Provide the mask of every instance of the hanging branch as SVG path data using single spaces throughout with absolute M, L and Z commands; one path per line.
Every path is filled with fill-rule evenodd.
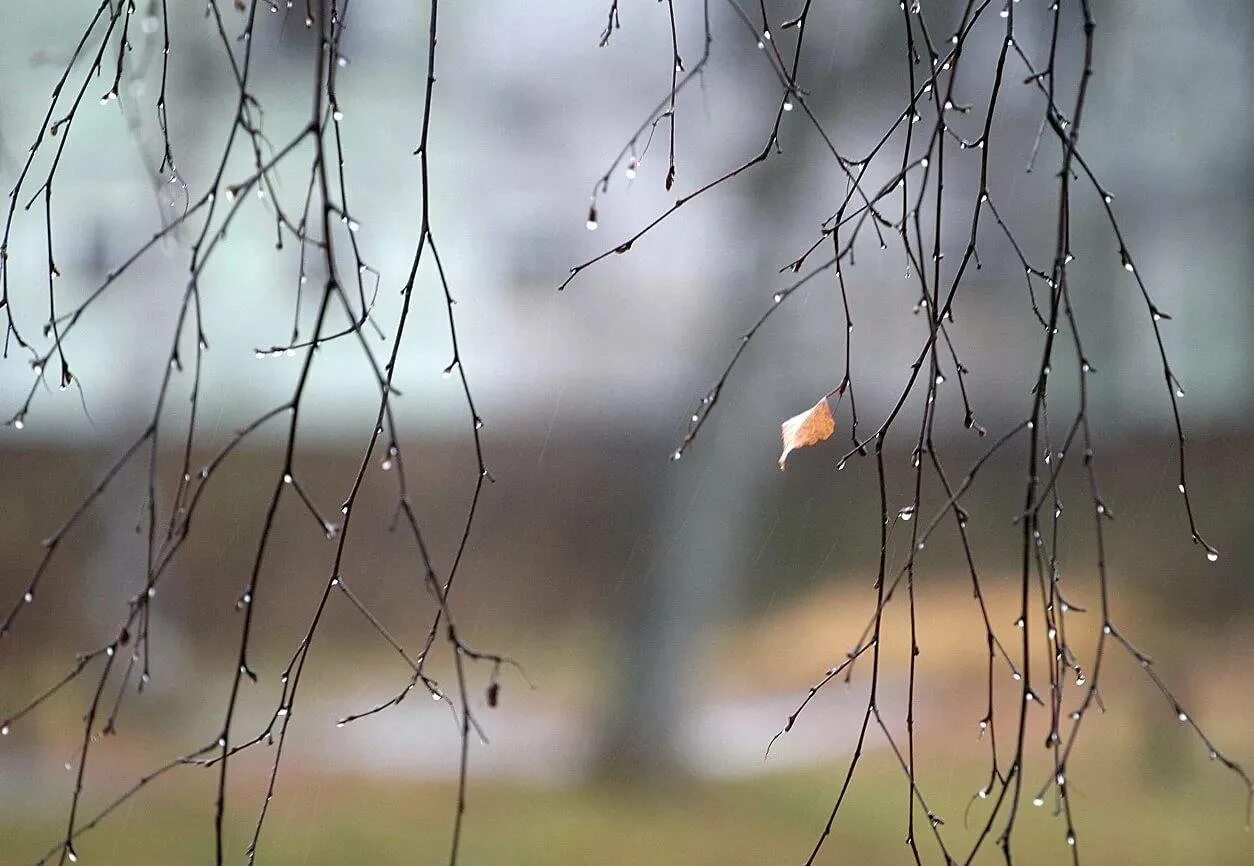
M 1028 720 L 1041 707 L 1049 713 L 1047 781 L 1030 792 L 1037 806 L 1053 791 L 1068 856 L 1078 865 L 1080 848 L 1067 777 L 1072 751 L 1089 709 L 1101 708 L 1101 677 L 1111 641 L 1131 654 L 1174 713 L 1202 742 L 1210 756 L 1244 782 L 1248 809 L 1254 787 L 1242 766 L 1219 750 L 1154 669 L 1152 660 L 1123 636 L 1111 612 L 1104 523 L 1114 515 L 1099 490 L 1088 384 L 1096 370 L 1083 344 L 1086 327 L 1071 301 L 1078 288 L 1069 274 L 1077 185 L 1093 190 L 1114 238 L 1119 264 L 1131 274 L 1149 315 L 1170 403 L 1188 532 L 1212 563 L 1220 553 L 1202 537 L 1186 477 L 1185 438 L 1179 405 L 1182 389 L 1168 359 L 1162 329 L 1169 316 L 1156 305 L 1116 218 L 1111 195 L 1077 145 L 1092 80 L 1096 25 L 1089 0 L 1051 4 L 1047 30 L 1048 58 L 1042 66 L 1032 61 L 1016 33 L 1015 0 L 966 0 L 952 29 L 942 29 L 931 6 L 901 2 L 907 103 L 864 157 L 845 156 L 810 108 L 816 98 L 797 83 L 810 2 L 773 34 L 764 1 L 757 25 L 735 0 L 727 1 L 731 19 L 752 34 L 784 89 L 784 99 L 761 153 L 683 196 L 616 246 L 572 267 L 560 290 L 595 263 L 630 250 L 637 240 L 675 218 L 681 206 L 740 176 L 772 155 L 783 112 L 798 106 L 836 174 L 845 180 L 845 193 L 811 245 L 779 269 L 798 274 L 817 250 L 830 243 L 831 255 L 773 294 L 769 305 L 741 336 L 729 359 L 691 414 L 687 430 L 671 457 L 678 461 L 697 440 L 740 362 L 775 310 L 803 289 L 814 291 L 833 272 L 845 323 L 843 376 L 827 396 L 850 394 L 851 444 L 835 465 L 873 454 L 881 531 L 874 613 L 849 653 L 814 684 L 766 749 L 792 728 L 820 690 L 839 677 L 849 683 L 860 658 L 871 656 L 866 702 L 855 745 L 827 820 L 805 862 L 811 866 L 832 834 L 866 745 L 873 719 L 907 780 L 903 819 L 913 862 L 920 865 L 929 856 L 920 845 L 920 828 L 926 830 L 943 863 L 970 863 L 992 838 L 1010 864 L 1025 786 Z M 977 721 L 980 735 L 989 734 L 989 779 L 971 798 L 966 817 L 981 800 L 990 802 L 967 851 L 960 851 L 943 818 L 930 808 L 917 758 L 923 743 L 915 715 L 922 603 L 914 591 L 926 548 L 951 515 L 983 626 L 986 664 L 984 715 Z M 952 483 L 938 447 L 937 408 L 949 393 L 961 403 L 964 427 L 983 437 L 967 387 L 964 357 L 979 359 L 979 345 L 962 345 L 949 328 L 971 269 L 980 269 L 981 219 L 985 210 L 1026 276 L 1028 313 L 1041 330 L 1040 355 L 1028 410 Z M 854 252 L 869 222 L 883 251 L 886 233 L 896 236 L 925 326 L 905 384 L 873 431 L 859 433 L 850 296 L 859 292 L 851 278 Z M 1033 265 L 1033 246 L 1015 234 L 996 204 L 989 172 L 1009 60 L 1026 66 L 1029 92 L 1045 96 L 1042 117 L 1027 169 L 1031 171 L 1045 140 L 1059 145 L 1057 218 L 1051 267 Z M 972 516 L 964 504 L 984 464 L 1016 442 L 1025 448 L 1023 509 L 1015 517 L 1020 546 L 1018 640 L 1010 641 L 992 620 L 969 531 Z M 1071 641 L 1083 628 L 1085 610 L 1070 599 L 1084 587 L 1065 585 L 1060 543 L 1066 531 L 1059 482 L 1078 448 L 1093 516 L 1098 605 L 1095 646 L 1087 662 Z M 893 733 L 879 703 L 883 614 L 903 586 L 909 639 L 903 740 Z M 894 513 L 883 450 L 908 407 L 919 414 L 919 428 L 912 435 L 910 501 Z M 1064 331 L 1070 345 L 1079 397 L 1061 436 L 1050 429 L 1050 387 L 1055 367 L 1068 362 L 1057 339 Z M 995 63 L 981 71 L 966 59 L 965 48 L 976 34 L 999 40 Z M 969 233 L 957 257 L 941 231 L 955 208 L 969 209 Z M 978 183 L 973 192 L 953 182 L 954 164 L 970 151 L 979 155 Z M 1004 661 L 1018 697 L 1009 718 L 997 708 L 999 669 Z M 908 523 L 905 563 L 890 578 L 888 564 L 897 521 Z M 1064 67 L 1064 33 L 1073 28 L 1083 34 L 1078 74 Z M 984 107 L 961 98 L 978 74 L 989 82 Z M 933 480 L 944 500 L 929 521 L 918 520 Z M 642 125 L 611 164 L 611 171 L 657 121 L 661 107 Z M 877 191 L 863 185 L 872 164 L 890 176 Z M 1042 673 L 1031 666 L 1032 645 L 1039 642 L 1049 662 Z M 983 114 L 978 136 L 963 135 L 966 116 Z M 1075 82 L 1069 113 L 1063 113 L 1061 80 Z M 664 113 L 673 126 L 677 88 L 673 87 Z M 785 449 L 827 439 L 824 433 L 791 444 L 785 431 Z M 792 39 L 793 62 L 783 61 L 785 38 Z M 942 387 L 951 375 L 957 377 L 957 395 Z M 705 59 L 712 50 L 707 6 Z M 889 215 L 890 196 L 899 201 L 899 212 Z M 594 189 L 607 191 L 608 171 Z
M 38 412 L 34 399 L 52 361 L 59 363 L 61 389 L 79 382 L 69 371 L 67 342 L 105 293 L 115 294 L 142 257 L 160 243 L 178 241 L 183 229 L 194 229 L 188 247 L 187 276 L 150 422 L 51 536 L 26 589 L 0 624 L 0 650 L 28 610 L 37 609 L 55 553 L 143 449 L 148 449 L 141 522 L 147 548 L 144 580 L 108 644 L 80 655 L 69 673 L 0 720 L 3 735 L 84 676 L 94 676 L 63 838 L 39 863 L 75 861 L 80 838 L 140 791 L 178 767 L 209 767 L 217 778 L 214 805 L 214 863 L 232 859 L 224 844 L 230 819 L 228 795 L 232 758 L 259 744 L 275 745 L 268 782 L 246 853 L 250 863 L 257 855 L 309 655 L 334 589 L 410 665 L 416 682 L 453 709 L 462 752 L 448 863 L 456 864 L 463 835 L 471 731 L 484 735 L 472 711 L 470 661 L 489 664 L 489 703 L 498 702 L 500 670 L 516 662 L 472 648 L 458 636 L 450 594 L 471 539 L 488 473 L 481 431 L 484 423 L 475 406 L 458 338 L 453 296 L 433 233 L 431 155 L 439 0 L 428 3 L 427 64 L 417 151 L 422 219 L 386 359 L 380 359 L 365 334 L 367 326 L 384 336 L 372 313 L 382 277 L 364 258 L 360 225 L 350 211 L 346 153 L 342 136 L 345 113 L 336 85 L 343 62 L 339 44 L 350 17 L 350 0 L 309 0 L 303 17 L 310 39 L 310 120 L 280 146 L 273 146 L 253 84 L 258 63 L 273 60 L 275 50 L 259 45 L 258 7 L 279 12 L 272 2 L 237 4 L 242 24 L 228 23 L 218 0 L 208 0 L 207 30 L 228 66 L 235 89 L 234 110 L 208 187 L 107 274 L 106 279 L 69 310 L 57 310 L 53 187 L 84 93 L 112 47 L 117 59 L 103 103 L 122 105 L 133 5 L 104 2 L 97 7 L 56 86 L 47 114 L 11 195 L 0 254 L 7 340 L 30 352 L 35 381 L 9 425 L 21 431 Z M 159 585 L 192 532 L 205 491 L 216 485 L 219 471 L 245 441 L 277 419 L 286 419 L 282 456 L 260 522 L 252 566 L 235 604 L 242 617 L 221 724 L 212 741 L 163 764 L 85 820 L 82 816 L 82 793 L 94 745 L 105 735 L 115 735 L 132 680 L 141 692 L 151 678 L 151 613 Z M 240 428 L 199 470 L 195 469 L 202 374 L 208 350 L 202 276 L 247 201 L 260 200 L 273 216 L 278 251 L 290 237 L 300 246 L 291 340 L 256 352 L 258 358 L 301 355 L 292 395 Z M 410 498 L 393 410 L 400 353 L 422 267 L 435 271 L 454 357 L 446 372 L 458 372 L 477 464 L 455 554 L 439 579 Z M 382 441 L 388 444 L 379 470 L 398 469 L 398 506 L 416 542 L 415 588 L 434 597 L 436 606 L 423 649 L 410 654 L 375 613 L 341 582 L 354 511 Z M 278 592 L 269 557 L 285 498 L 310 514 L 335 546 L 324 588 L 292 657 L 280 676 L 277 700 L 268 721 L 256 732 L 242 733 L 236 715 L 245 689 L 265 683 L 249 656 L 259 628 L 256 603 L 259 593 Z M 319 374 L 315 359 L 326 343 L 345 338 L 354 340 L 378 387 L 378 404 L 337 523 L 327 519 L 318 494 L 301 481 L 301 419 L 309 386 Z M 10 234 L 31 168 L 59 135 L 45 179 L 33 194 L 43 202 L 49 314 L 43 329 L 45 348 L 24 336 L 9 292 Z M 169 10 L 161 0 L 161 88 L 156 111 L 163 155 L 156 173 L 168 183 L 184 183 L 174 162 L 167 108 L 167 81 L 179 72 L 171 63 Z M 288 211 L 277 173 L 302 159 L 306 178 L 300 215 Z M 324 277 L 311 325 L 302 338 L 302 303 L 310 257 L 320 258 Z M 179 374 L 190 373 L 190 414 L 181 432 L 165 411 Z M 452 659 L 457 684 L 446 690 L 426 672 L 441 633 Z M 157 463 L 170 436 L 178 438 L 182 464 L 172 486 L 166 482 Z M 62 93 L 89 49 L 92 57 L 67 108 Z M 241 148 L 251 160 L 254 170 L 235 182 L 228 179 Z M 189 365 L 184 363 L 186 333 L 195 333 Z M 114 665 L 123 650 L 129 653 L 125 665 Z M 335 314 L 342 314 L 347 324 L 335 327 Z M 347 261 L 352 278 L 340 276 Z M 156 0 L 148 12 L 156 23 Z

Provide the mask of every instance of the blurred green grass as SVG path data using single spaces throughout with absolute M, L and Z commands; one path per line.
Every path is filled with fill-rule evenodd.
M 538 788 L 489 782 L 472 784 L 461 864 L 563 864 L 727 866 L 803 862 L 819 833 L 844 769 L 840 765 L 722 782 L 691 782 L 658 789 L 598 783 L 565 788 Z M 1098 753 L 1073 772 L 1072 791 L 1082 862 L 1096 864 L 1208 864 L 1226 866 L 1254 862 L 1254 841 L 1244 827 L 1245 796 L 1239 783 L 1193 751 L 1191 760 L 1165 774 L 1150 762 L 1127 763 Z M 455 792 L 453 785 L 322 777 L 294 765 L 280 781 L 258 852 L 258 863 L 279 865 L 443 863 L 447 857 Z M 75 843 L 82 863 L 97 866 L 145 864 L 179 866 L 212 862 L 212 773 L 190 769 L 179 780 L 155 785 Z M 875 753 L 863 765 L 819 863 L 873 866 L 911 862 L 905 839 L 905 780 L 899 769 Z M 923 775 L 928 801 L 944 805 L 946 842 L 964 855 L 992 801 L 975 801 L 965 828 L 962 811 L 982 766 L 952 767 Z M 1025 796 L 1013 847 L 1016 864 L 1069 862 L 1064 823 L 1049 807 L 1033 808 Z M 14 820 L 12 815 L 0 822 L 5 863 L 34 862 L 63 831 L 61 820 Z M 263 786 L 231 796 L 227 862 L 243 862 Z M 921 815 L 920 847 L 929 863 L 940 859 Z M 976 863 L 1002 863 L 997 846 L 986 842 Z

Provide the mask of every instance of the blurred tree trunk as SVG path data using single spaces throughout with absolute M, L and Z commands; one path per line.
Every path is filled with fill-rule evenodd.
M 761 472 L 746 452 L 746 439 L 731 428 L 722 436 L 713 423 L 673 471 L 674 480 L 656 511 L 656 551 L 645 571 L 633 580 L 618 635 L 617 686 L 610 698 L 601 754 L 602 771 L 615 778 L 659 783 L 693 770 L 688 744 L 698 735 L 701 706 L 711 696 L 702 684 L 703 640 L 739 590 L 743 571 L 742 544 L 761 484 Z

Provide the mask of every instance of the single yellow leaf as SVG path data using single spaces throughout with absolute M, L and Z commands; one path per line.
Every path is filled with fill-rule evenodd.
M 781 435 L 783 448 L 779 461 L 780 470 L 784 470 L 788 454 L 793 450 L 820 442 L 829 438 L 835 430 L 835 421 L 826 396 L 809 409 L 781 423 Z

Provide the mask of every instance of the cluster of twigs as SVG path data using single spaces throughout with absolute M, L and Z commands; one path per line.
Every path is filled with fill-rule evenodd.
M 722 0 L 736 31 L 755 41 L 779 84 L 777 107 L 762 149 L 738 166 L 694 187 L 624 240 L 572 268 L 561 289 L 604 258 L 625 253 L 684 206 L 762 164 L 778 151 L 781 121 L 795 107 L 847 188 L 811 245 L 779 270 L 803 275 L 774 293 L 771 303 L 743 335 L 725 368 L 692 413 L 688 430 L 671 457 L 678 461 L 702 430 L 751 340 L 784 302 L 821 276 L 833 279 L 845 317 L 844 375 L 828 396 L 849 397 L 851 447 L 836 463 L 839 470 L 853 457 L 873 458 L 878 485 L 880 548 L 873 615 L 846 658 L 813 686 L 780 733 L 786 733 L 818 692 L 869 656 L 871 683 L 854 750 L 825 824 L 805 863 L 814 863 L 845 802 L 872 724 L 884 735 L 906 779 L 906 837 L 915 863 L 923 863 L 920 836 L 929 834 L 945 863 L 970 862 L 993 839 L 1009 864 L 1021 804 L 1029 797 L 1039 807 L 1052 792 L 1074 863 L 1081 853 L 1068 785 L 1069 763 L 1085 719 L 1102 706 L 1101 681 L 1111 647 L 1128 652 L 1166 700 L 1174 716 L 1197 736 L 1210 756 L 1241 779 L 1249 802 L 1254 790 L 1247 772 L 1217 747 L 1161 679 L 1150 657 L 1124 636 L 1110 603 L 1103 524 L 1114 515 L 1100 492 L 1089 409 L 1089 380 L 1096 371 L 1085 348 L 1082 323 L 1072 303 L 1073 211 L 1083 198 L 1105 216 L 1119 260 L 1134 282 L 1156 342 L 1177 442 L 1178 486 L 1191 539 L 1212 563 L 1220 555 L 1199 531 L 1186 473 L 1186 448 L 1178 400 L 1183 394 L 1164 347 L 1163 326 L 1170 316 L 1157 306 L 1129 249 L 1108 191 L 1079 147 L 1079 133 L 1092 79 L 1096 25 L 1090 0 L 1058 0 L 1048 5 L 1047 57 L 1032 58 L 1016 26 L 1017 0 L 967 0 L 950 10 L 956 20 L 942 25 L 945 14 L 919 2 L 899 3 L 907 89 L 894 118 L 866 154 L 844 154 L 817 115 L 819 100 L 798 83 L 808 22 L 816 3 L 804 0 L 796 17 L 774 23 L 763 0 L 752 14 L 734 0 Z M 990 776 L 973 799 L 991 802 L 968 849 L 962 851 L 926 798 L 917 769 L 915 717 L 918 644 L 915 587 L 919 556 L 941 525 L 953 522 L 983 623 L 987 657 L 987 706 L 977 725 L 989 742 Z M 966 427 L 985 437 L 969 401 L 960 346 L 949 331 L 965 277 L 980 264 L 977 244 L 1008 244 L 1026 277 L 1030 310 L 1042 333 L 1030 403 L 1018 422 L 996 438 L 959 478 L 944 465 L 933 434 L 947 375 L 956 377 Z M 881 250 L 894 240 L 918 289 L 915 311 L 927 321 L 906 381 L 888 412 L 869 433 L 860 430 L 851 364 L 854 328 L 849 303 L 854 247 L 870 227 Z M 989 178 L 990 157 L 998 141 L 999 103 L 1018 66 L 1022 84 L 1039 96 L 1043 112 L 1027 170 L 1037 162 L 1043 142 L 1058 143 L 1057 200 L 1032 206 L 1057 209 L 1055 241 L 1047 263 L 1037 264 L 1003 218 Z M 970 516 L 962 504 L 984 464 L 1016 443 L 1025 450 L 1023 505 L 1015 520 L 1020 537 L 1019 614 L 1009 638 L 991 620 L 968 531 Z M 1094 652 L 1084 660 L 1069 637 L 1095 622 L 1067 616 L 1086 612 L 1071 599 L 1085 589 L 1064 578 L 1059 545 L 1065 531 L 1059 481 L 1066 468 L 1078 465 L 1085 486 L 1095 542 L 1096 632 Z M 710 2 L 702 3 L 704 43 L 701 59 L 662 99 L 595 183 L 589 228 L 595 228 L 596 203 L 624 162 L 631 180 L 660 123 L 672 133 L 665 188 L 675 181 L 676 95 L 701 70 L 711 53 Z M 891 731 L 879 705 L 885 608 L 904 594 L 911 645 L 904 742 Z M 911 433 L 912 499 L 903 509 L 890 508 L 884 447 L 908 408 L 919 413 L 920 427 Z M 1047 771 L 1034 781 L 1027 766 L 1029 717 L 1038 711 L 1047 717 Z M 1065 423 L 1050 425 L 1050 382 L 1069 367 L 1079 396 Z M 990 70 L 972 69 L 965 51 L 978 38 L 997 39 L 996 61 Z M 965 154 L 978 159 L 978 185 L 967 190 L 952 181 L 952 165 Z M 968 222 L 968 238 L 956 255 L 942 245 L 942 222 Z M 891 529 L 909 523 L 908 555 L 900 568 L 891 567 Z M 965 83 L 982 74 L 989 83 L 984 105 L 962 103 Z M 924 507 L 925 484 L 934 485 L 943 503 L 929 520 L 912 520 Z M 1081 33 L 1079 70 L 1065 65 L 1067 31 Z M 995 711 L 1005 672 L 1017 707 L 1011 714 Z M 1034 643 L 1049 661 L 1045 671 L 1034 671 L 1029 664 Z M 602 45 L 619 26 L 618 3 L 612 3 Z M 829 253 L 806 270 L 812 256 L 825 248 Z M 676 6 L 666 0 L 673 25 Z M 980 233 L 992 223 L 992 239 Z
M 49 107 L 10 194 L 0 253 L 5 352 L 28 353 L 34 378 L 8 426 L 20 430 L 37 414 L 40 389 L 53 377 L 61 390 L 79 386 L 70 364 L 78 324 L 157 244 L 187 242 L 186 280 L 150 422 L 43 544 L 42 559 L 0 625 L 0 647 L 46 594 L 53 560 L 83 518 L 129 464 L 147 459 L 143 523 L 148 547 L 143 585 L 130 599 L 108 643 L 79 655 L 66 675 L 23 705 L 0 709 L 3 735 L 81 677 L 93 682 L 76 757 L 74 786 L 62 837 L 39 862 L 75 862 L 80 838 L 147 786 L 179 767 L 200 766 L 215 772 L 214 857 L 217 864 L 234 857 L 224 849 L 229 771 L 234 757 L 263 743 L 273 747 L 267 790 L 246 853 L 250 863 L 256 856 L 310 652 L 332 597 L 343 597 L 413 670 L 399 694 L 373 708 L 346 716 L 341 725 L 396 705 L 417 686 L 451 708 L 461 740 L 459 780 L 449 862 L 457 859 L 464 813 L 469 739 L 478 726 L 472 712 L 468 662 L 489 663 L 488 704 L 495 704 L 500 669 L 513 661 L 473 649 L 459 637 L 448 597 L 467 546 L 488 475 L 476 410 L 458 342 L 453 300 L 432 227 L 430 161 L 439 1 L 429 0 L 425 85 L 414 107 L 422 122 L 416 151 L 422 208 L 415 248 L 385 358 L 367 341 L 367 325 L 382 333 L 373 311 L 381 277 L 365 260 L 349 197 L 338 76 L 345 65 L 339 44 L 350 19 L 350 0 L 305 0 L 303 12 L 265 0 L 237 0 L 234 7 L 208 0 L 203 26 L 229 67 L 235 91 L 234 109 L 211 180 L 201 191 L 188 188 L 176 163 L 166 109 L 167 80 L 179 71 L 169 38 L 174 4 L 154 0 L 142 14 L 134 3 L 99 0 L 52 92 Z M 263 427 L 284 426 L 283 462 L 275 470 L 249 573 L 235 605 L 240 617 L 232 677 L 219 728 L 210 741 L 153 769 L 98 810 L 88 813 L 82 795 L 94 744 L 114 733 L 123 702 L 150 681 L 153 648 L 149 628 L 159 587 L 192 531 L 204 497 L 230 458 Z M 54 192 L 75 125 L 94 97 L 105 105 L 130 101 L 122 84 L 146 73 L 154 57 L 160 57 L 160 91 L 155 105 L 125 104 L 132 117 L 153 117 L 162 139 L 158 183 L 184 192 L 183 208 L 70 309 L 58 305 Z M 243 426 L 223 445 L 214 446 L 198 422 L 202 374 L 211 354 L 201 279 L 252 193 L 273 215 L 276 248 L 297 245 L 300 264 L 292 280 L 296 305 L 289 342 L 256 350 L 258 357 L 281 354 L 300 359 L 293 394 Z M 443 295 L 453 355 L 445 374 L 456 374 L 464 394 L 477 468 L 455 555 L 445 569 L 437 569 L 414 509 L 392 406 L 397 363 L 421 267 L 433 270 Z M 304 633 L 280 675 L 273 710 L 259 730 L 243 731 L 236 714 L 243 690 L 259 682 L 249 660 L 258 594 L 281 591 L 265 578 L 278 510 L 292 506 L 309 512 L 335 546 L 331 566 Z M 319 349 L 340 338 L 355 341 L 378 386 L 376 414 L 336 520 L 326 519 L 302 481 L 300 424 Z M 372 471 L 394 470 L 397 500 L 394 524 L 413 537 L 416 577 L 435 602 L 435 612 L 419 649 L 407 650 L 345 582 L 344 555 L 361 491 Z M 309 120 L 289 139 L 276 144 L 264 128 L 262 105 L 255 91 L 258 65 L 278 55 L 262 22 L 271 13 L 285 20 L 296 14 L 309 35 Z M 46 242 L 47 314 L 40 339 L 28 334 L 26 323 L 43 312 L 18 308 L 10 289 L 12 228 L 33 209 L 42 215 Z M 306 176 L 299 210 L 284 200 L 277 181 L 280 167 Z M 449 649 L 455 683 L 446 689 L 427 670 L 438 646 Z M 158 458 L 168 441 L 177 446 L 182 462 L 174 480 L 158 472 Z M 181 386 L 186 389 L 191 410 L 184 429 L 169 417 L 168 405 Z M 237 180 L 227 175 L 240 152 L 252 160 L 252 171 Z M 300 300 L 307 291 L 316 298 L 316 314 L 302 316 Z M 216 447 L 207 463 L 193 467 L 194 451 Z M 306 288 L 309 271 L 321 272 L 322 286 Z M 149 34 L 134 60 L 133 34 Z M 92 90 L 103 76 L 110 83 L 98 98 Z
M 180 767 L 210 768 L 217 780 L 214 814 L 215 863 L 223 863 L 229 769 L 234 757 L 261 744 L 273 747 L 267 787 L 246 852 L 251 863 L 258 850 L 309 655 L 332 596 L 342 597 L 409 666 L 412 677 L 394 697 L 339 720 L 344 725 L 397 705 L 417 687 L 451 707 L 460 737 L 459 781 L 449 860 L 456 862 L 462 834 L 470 737 L 480 732 L 472 709 L 468 662 L 489 664 L 488 704 L 496 703 L 498 673 L 511 660 L 474 649 L 459 637 L 449 599 L 488 475 L 477 413 L 458 345 L 454 305 L 429 213 L 429 148 L 436 65 L 438 0 L 429 0 L 428 60 L 417 147 L 422 216 L 399 314 L 391 323 L 376 322 L 375 303 L 382 278 L 366 261 L 349 199 L 337 79 L 351 0 L 305 0 L 299 18 L 310 34 L 310 119 L 278 145 L 268 135 L 254 84 L 263 15 L 292 16 L 293 1 L 237 0 L 235 11 L 208 0 L 204 27 L 231 71 L 235 108 L 210 182 L 193 190 L 177 165 L 167 112 L 167 81 L 177 72 L 167 0 L 153 0 L 142 14 L 134 3 L 99 0 L 53 89 L 47 111 L 11 190 L 0 245 L 0 308 L 5 318 L 4 352 L 27 354 L 33 375 L 7 424 L 21 430 L 37 415 L 40 389 L 82 387 L 71 366 L 76 328 L 157 245 L 186 240 L 188 270 L 151 419 L 50 537 L 32 575 L 0 624 L 0 648 L 44 595 L 56 552 L 128 465 L 146 459 L 146 573 L 107 643 L 78 655 L 64 676 L 0 719 L 2 735 L 80 679 L 91 682 L 64 834 L 39 862 L 77 861 L 76 841 L 146 787 Z M 856 746 L 807 864 L 814 862 L 837 821 L 873 724 L 886 739 L 905 777 L 907 838 L 915 863 L 924 860 L 920 840 L 927 833 L 945 862 L 969 862 L 987 845 L 997 843 L 1009 863 L 1020 806 L 1053 797 L 1075 863 L 1081 854 L 1068 786 L 1069 762 L 1086 718 L 1102 705 L 1100 684 L 1109 648 L 1128 652 L 1208 752 L 1253 790 L 1249 775 L 1214 744 L 1116 622 L 1110 603 L 1103 526 L 1112 514 L 1099 489 L 1087 384 L 1095 372 L 1072 299 L 1072 203 L 1088 196 L 1107 219 L 1119 260 L 1134 282 L 1156 341 L 1176 432 L 1178 480 L 1190 537 L 1212 562 L 1220 555 L 1199 532 L 1188 485 L 1179 386 L 1163 345 L 1164 320 L 1127 246 L 1109 193 L 1078 144 L 1090 84 L 1096 27 L 1089 0 L 1061 0 L 1050 5 L 1047 57 L 1032 58 L 1016 31 L 1016 0 L 964 0 L 951 27 L 917 2 L 900 4 L 907 88 L 899 110 L 866 154 L 845 154 L 818 116 L 818 98 L 799 85 L 811 0 L 788 20 L 772 21 L 764 0 L 751 12 L 734 0 L 720 0 L 734 26 L 756 44 L 779 87 L 778 103 L 761 149 L 730 170 L 692 187 L 638 231 L 572 270 L 562 289 L 599 261 L 627 251 L 686 205 L 754 169 L 778 153 L 782 119 L 793 112 L 818 139 L 846 188 L 812 243 L 780 269 L 799 276 L 776 292 L 698 405 L 673 459 L 680 459 L 705 425 L 750 342 L 777 309 L 804 286 L 831 278 L 845 315 L 844 375 L 831 393 L 850 402 L 850 446 L 837 465 L 859 456 L 875 462 L 881 538 L 873 614 L 847 656 L 812 687 L 780 733 L 788 731 L 818 692 L 866 659 L 872 670 Z M 82 793 L 94 744 L 114 733 L 122 703 L 151 680 L 150 623 L 159 585 L 169 572 L 219 471 L 254 433 L 269 425 L 285 425 L 282 465 L 276 468 L 248 577 L 238 597 L 239 636 L 220 726 L 211 740 L 154 768 L 94 812 L 84 808 Z M 928 801 L 918 772 L 914 715 L 918 653 L 915 581 L 921 551 L 950 520 L 961 546 L 983 625 L 987 653 L 986 712 L 977 724 L 989 740 L 989 779 L 975 795 L 990 804 L 969 847 L 961 851 Z M 193 453 L 211 446 L 197 423 L 202 371 L 209 354 L 201 280 L 251 192 L 273 215 L 276 246 L 299 248 L 291 338 L 256 353 L 298 357 L 299 371 L 293 394 L 243 426 L 204 463 L 193 467 Z M 134 118 L 149 110 L 161 137 L 158 183 L 182 209 L 70 308 L 58 307 L 54 188 L 76 122 L 89 102 L 125 103 L 125 81 L 149 74 L 160 57 L 160 92 L 154 106 L 128 105 Z M 446 570 L 437 569 L 412 504 L 392 406 L 397 360 L 422 266 L 433 269 L 444 298 L 453 354 L 445 373 L 459 377 L 478 468 L 456 551 Z M 953 375 L 968 430 L 985 437 L 968 397 L 961 346 L 948 327 L 981 243 L 1008 243 L 1026 278 L 1031 315 L 1041 328 L 1040 357 L 1028 408 L 959 476 L 946 468 L 936 446 L 935 413 Z M 324 586 L 279 681 L 274 709 L 259 730 L 243 732 L 236 717 L 242 690 L 259 681 L 249 656 L 257 593 L 275 591 L 263 576 L 279 509 L 285 502 L 311 514 L 336 547 Z M 906 383 L 870 434 L 858 430 L 850 307 L 853 253 L 869 228 L 881 249 L 898 248 L 917 287 L 917 310 L 925 324 Z M 328 521 L 301 479 L 299 423 L 319 348 L 341 338 L 356 343 L 378 386 L 376 414 L 338 518 Z M 396 471 L 396 525 L 411 534 L 421 580 L 436 610 L 418 651 L 408 650 L 347 583 L 343 558 L 360 492 L 373 468 Z M 1055 243 L 1041 265 L 1003 218 L 988 176 L 1000 98 L 1019 71 L 1043 107 L 1032 163 L 1045 141 L 1058 145 Z M 964 500 L 985 464 L 1016 444 L 1025 450 L 1023 508 L 1016 518 L 1021 547 L 1020 610 L 1009 637 L 993 623 L 970 539 Z M 687 8 L 668 0 L 670 87 L 593 186 L 587 223 L 596 229 L 598 201 L 619 171 L 634 179 L 659 127 L 667 134 L 666 190 L 679 183 L 676 138 L 680 95 L 704 73 L 714 45 L 710 0 L 701 0 L 701 53 L 690 66 L 682 58 L 679 23 Z M 1063 578 L 1061 478 L 1078 463 L 1093 523 L 1097 610 L 1094 651 L 1084 659 L 1069 638 L 1091 621 L 1069 617 L 1083 588 Z M 879 704 L 885 608 L 904 596 L 911 644 L 904 740 L 893 734 Z M 10 291 L 10 241 L 16 221 L 43 217 L 47 312 L 17 309 Z M 970 41 L 995 32 L 999 46 L 984 105 L 964 104 L 958 73 Z M 891 508 L 884 445 L 916 409 L 921 423 L 910 433 L 912 500 Z M 1048 718 L 1046 769 L 1039 784 L 1027 776 L 1029 715 Z M 1061 425 L 1050 423 L 1050 383 L 1065 366 L 1074 374 L 1078 398 Z M 283 200 L 277 171 L 299 162 L 306 178 L 299 210 Z M 949 181 L 958 152 L 978 159 L 978 185 L 971 191 Z M 438 643 L 450 651 L 455 683 L 447 690 L 427 670 Z M 957 255 L 942 247 L 942 223 L 966 219 L 970 233 Z M 172 422 L 168 403 L 185 382 L 191 413 L 181 429 Z M 1078 23 L 1083 66 L 1066 70 L 1065 32 Z M 158 458 L 169 441 L 182 457 L 171 486 L 158 470 Z M 299 305 L 311 272 L 324 272 L 312 318 Z M 892 530 L 909 525 L 906 562 L 892 567 Z M 620 26 L 619 2 L 612 0 L 601 42 L 606 46 Z M 366 338 L 385 324 L 392 333 L 385 357 Z M 252 171 L 234 180 L 227 175 L 238 152 L 251 159 Z M 943 501 L 929 520 L 923 520 L 926 486 Z M 997 712 L 997 695 L 1007 689 L 1016 697 L 1014 713 Z M 1043 673 L 1029 664 L 1034 644 L 1051 660 Z

